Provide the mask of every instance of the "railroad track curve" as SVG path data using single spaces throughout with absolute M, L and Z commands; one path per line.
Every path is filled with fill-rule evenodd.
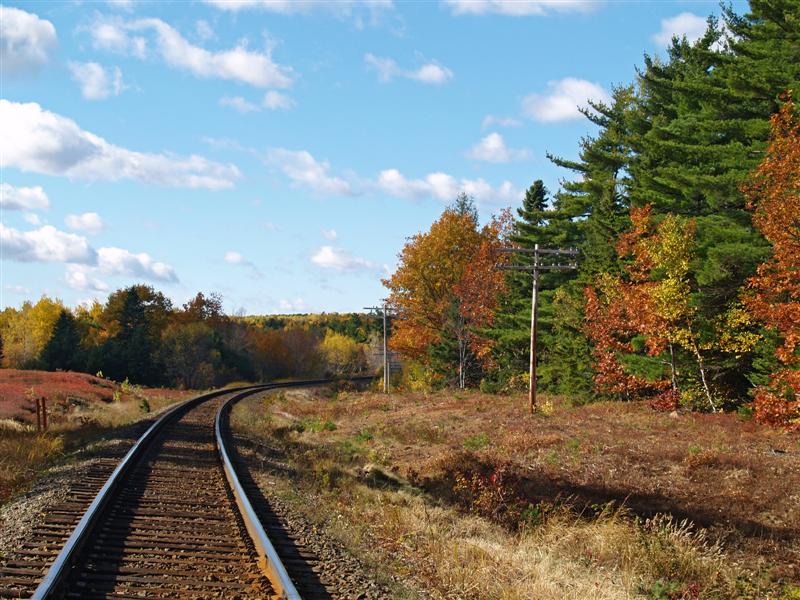
M 255 510 L 248 496 L 248 488 L 239 481 L 227 424 L 227 412 L 237 400 L 269 389 L 325 384 L 327 379 L 219 390 L 187 401 L 169 410 L 150 426 L 110 473 L 92 473 L 71 492 L 66 501 L 50 511 L 36 533 L 0 570 L 0 597 L 44 599 L 147 598 L 210 598 L 241 599 L 260 598 L 296 600 L 301 598 L 262 522 L 271 517 Z

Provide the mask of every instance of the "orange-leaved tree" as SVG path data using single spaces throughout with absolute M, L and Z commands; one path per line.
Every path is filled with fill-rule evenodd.
M 504 284 L 503 277 L 494 268 L 499 256 L 499 247 L 508 229 L 508 217 L 497 219 L 480 229 L 474 213 L 448 208 L 427 232 L 412 236 L 401 251 L 397 271 L 382 282 L 390 291 L 389 304 L 398 313 L 393 325 L 391 345 L 394 350 L 430 369 L 440 371 L 439 375 L 464 387 L 470 378 L 470 372 L 489 357 L 488 346 L 490 342 L 479 332 L 491 322 L 497 298 Z
M 771 374 L 769 384 L 756 388 L 754 396 L 755 417 L 761 421 L 800 429 L 800 119 L 795 112 L 794 104 L 789 95 L 779 112 L 773 116 L 769 147 L 764 159 L 743 188 L 750 206 L 754 210 L 753 223 L 773 245 L 772 257 L 759 267 L 757 273 L 748 283 L 749 290 L 744 299 L 746 308 L 759 320 L 779 334 L 781 341 L 775 355 L 784 366 Z

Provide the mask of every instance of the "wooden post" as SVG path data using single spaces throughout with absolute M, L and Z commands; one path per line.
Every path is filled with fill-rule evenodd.
M 43 431 L 46 432 L 48 428 L 48 422 L 47 411 L 46 398 L 42 397 L 41 401 L 42 407 L 42 421 Z
M 37 397 L 35 400 L 36 404 L 37 426 L 37 432 L 41 432 L 42 428 L 41 417 L 42 417 L 41 406 L 41 398 Z
M 532 291 L 531 322 L 530 351 L 529 378 L 529 410 L 532 415 L 535 410 L 537 400 L 536 395 L 537 390 L 536 371 L 537 356 L 536 358 L 537 338 L 538 282 L 539 274 L 539 245 L 535 243 L 534 252 Z
M 385 302 L 383 305 L 383 347 L 384 369 L 384 393 L 389 394 L 389 387 L 390 367 L 388 361 L 387 323 L 387 306 Z

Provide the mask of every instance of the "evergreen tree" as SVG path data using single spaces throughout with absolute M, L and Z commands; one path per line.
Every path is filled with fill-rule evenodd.
M 55 324 L 51 335 L 42 352 L 41 359 L 44 367 L 49 370 L 59 369 L 63 370 L 82 371 L 85 367 L 85 363 L 83 351 L 81 347 L 81 338 L 76 321 L 72 314 L 66 310 L 62 310 Z
M 478 213 L 475 204 L 474 198 L 464 192 L 460 192 L 449 209 L 459 216 L 466 216 L 470 217 L 473 223 L 477 226 L 479 221 Z

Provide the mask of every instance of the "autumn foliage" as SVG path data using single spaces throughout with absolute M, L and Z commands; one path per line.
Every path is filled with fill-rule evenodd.
M 779 334 L 781 342 L 775 354 L 785 367 L 771 374 L 769 385 L 756 388 L 754 405 L 756 417 L 764 422 L 800 428 L 800 329 L 800 122 L 791 98 L 787 98 L 780 111 L 772 117 L 770 143 L 766 156 L 743 190 L 754 213 L 753 223 L 773 245 L 772 257 L 759 267 L 756 275 L 750 279 L 745 302 L 747 309 L 759 320 Z
M 469 378 L 469 372 L 490 361 L 490 342 L 480 331 L 492 323 L 498 297 L 505 285 L 503 274 L 494 269 L 500 259 L 499 249 L 509 229 L 510 218 L 507 214 L 479 229 L 474 214 L 447 209 L 428 231 L 411 237 L 399 255 L 399 268 L 384 283 L 390 291 L 390 303 L 397 313 L 392 332 L 391 347 L 402 355 L 427 366 L 449 371 L 438 374 L 446 380 L 451 379 L 463 388 Z

